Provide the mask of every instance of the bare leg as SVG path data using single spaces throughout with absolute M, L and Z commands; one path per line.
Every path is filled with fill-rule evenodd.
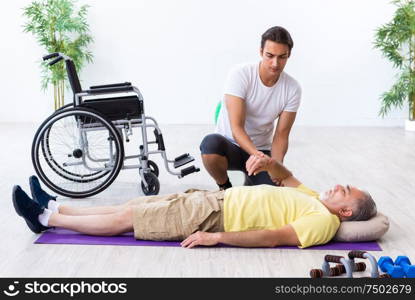
M 77 216 L 64 215 L 59 213 L 52 213 L 47 226 L 64 228 L 91 235 L 110 236 L 132 231 L 133 229 L 133 207 L 129 206 L 124 206 L 122 210 L 114 213 L 105 214 L 101 215 Z
M 111 214 L 122 211 L 127 205 L 128 204 L 124 204 L 120 205 L 107 206 L 87 207 L 76 207 L 64 205 L 60 205 L 59 208 L 59 214 L 76 216 L 95 215 Z
M 226 157 L 216 154 L 202 154 L 202 160 L 205 168 L 208 172 L 213 178 L 216 182 L 218 184 L 225 184 L 228 179 L 227 171 L 228 165 L 228 161 Z

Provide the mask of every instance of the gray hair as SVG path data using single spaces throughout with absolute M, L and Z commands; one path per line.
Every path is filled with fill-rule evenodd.
M 376 204 L 371 196 L 367 191 L 363 191 L 364 195 L 362 198 L 358 198 L 356 202 L 357 206 L 355 210 L 353 210 L 352 216 L 348 217 L 350 218 L 345 219 L 345 221 L 364 221 L 369 219 L 373 217 L 377 214 L 377 209 Z

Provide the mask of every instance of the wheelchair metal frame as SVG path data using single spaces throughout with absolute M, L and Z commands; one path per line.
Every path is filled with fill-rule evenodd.
M 181 172 L 175 172 L 170 169 L 169 163 L 173 163 L 176 161 L 167 159 L 166 150 L 157 150 L 149 151 L 148 146 L 150 144 L 157 144 L 157 141 L 148 141 L 147 133 L 146 128 L 153 128 L 157 130 L 157 132 L 161 134 L 161 131 L 156 120 L 152 117 L 146 116 L 143 110 L 142 118 L 138 119 L 125 120 L 121 120 L 111 121 L 114 126 L 121 131 L 124 130 L 127 137 L 133 134 L 132 131 L 133 128 L 141 128 L 142 137 L 143 141 L 143 149 L 140 150 L 140 154 L 136 155 L 124 156 L 124 161 L 130 159 L 138 158 L 140 163 L 136 165 L 123 166 L 122 169 L 129 169 L 140 168 L 140 176 L 144 177 L 144 171 L 148 168 L 147 164 L 147 160 L 141 159 L 144 157 L 148 157 L 152 154 L 160 154 L 164 160 L 164 164 L 167 171 L 171 174 L 179 177 L 180 178 L 184 177 Z M 93 94 L 84 91 L 82 92 L 74 94 L 74 100 L 75 104 L 74 107 L 80 106 L 83 102 L 81 97 L 89 96 L 93 96 Z M 132 86 L 133 91 L 138 97 L 140 101 L 144 101 L 143 97 L 141 93 L 137 87 Z M 154 124 L 147 124 L 147 120 L 151 121 Z M 123 90 L 121 93 L 125 93 Z M 144 184 L 147 186 L 147 183 Z

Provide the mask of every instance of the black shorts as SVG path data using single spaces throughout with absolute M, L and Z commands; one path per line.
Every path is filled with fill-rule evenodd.
M 250 155 L 238 146 L 234 144 L 226 138 L 220 134 L 208 134 L 202 141 L 200 147 L 201 154 L 217 154 L 226 157 L 228 161 L 228 170 L 238 170 L 244 172 L 245 176 L 245 185 L 256 185 L 263 184 L 276 185 L 272 181 L 267 172 L 261 172 L 256 175 L 247 176 L 246 167 L 245 165 Z M 269 156 L 272 154 L 269 150 L 260 150 L 265 154 Z

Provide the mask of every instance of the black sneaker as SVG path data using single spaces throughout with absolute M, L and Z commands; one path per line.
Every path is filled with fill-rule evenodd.
M 24 218 L 29 228 L 35 233 L 40 233 L 45 230 L 49 229 L 49 227 L 45 227 L 39 222 L 38 217 L 45 210 L 38 203 L 34 201 L 22 190 L 20 186 L 14 186 L 13 189 L 12 198 L 14 207 L 18 215 Z
M 53 200 L 56 201 L 57 196 L 52 196 L 42 189 L 39 181 L 37 177 L 33 175 L 33 176 L 29 177 L 29 183 L 32 196 L 33 200 L 38 203 L 43 207 L 47 208 L 47 207 L 49 200 Z

